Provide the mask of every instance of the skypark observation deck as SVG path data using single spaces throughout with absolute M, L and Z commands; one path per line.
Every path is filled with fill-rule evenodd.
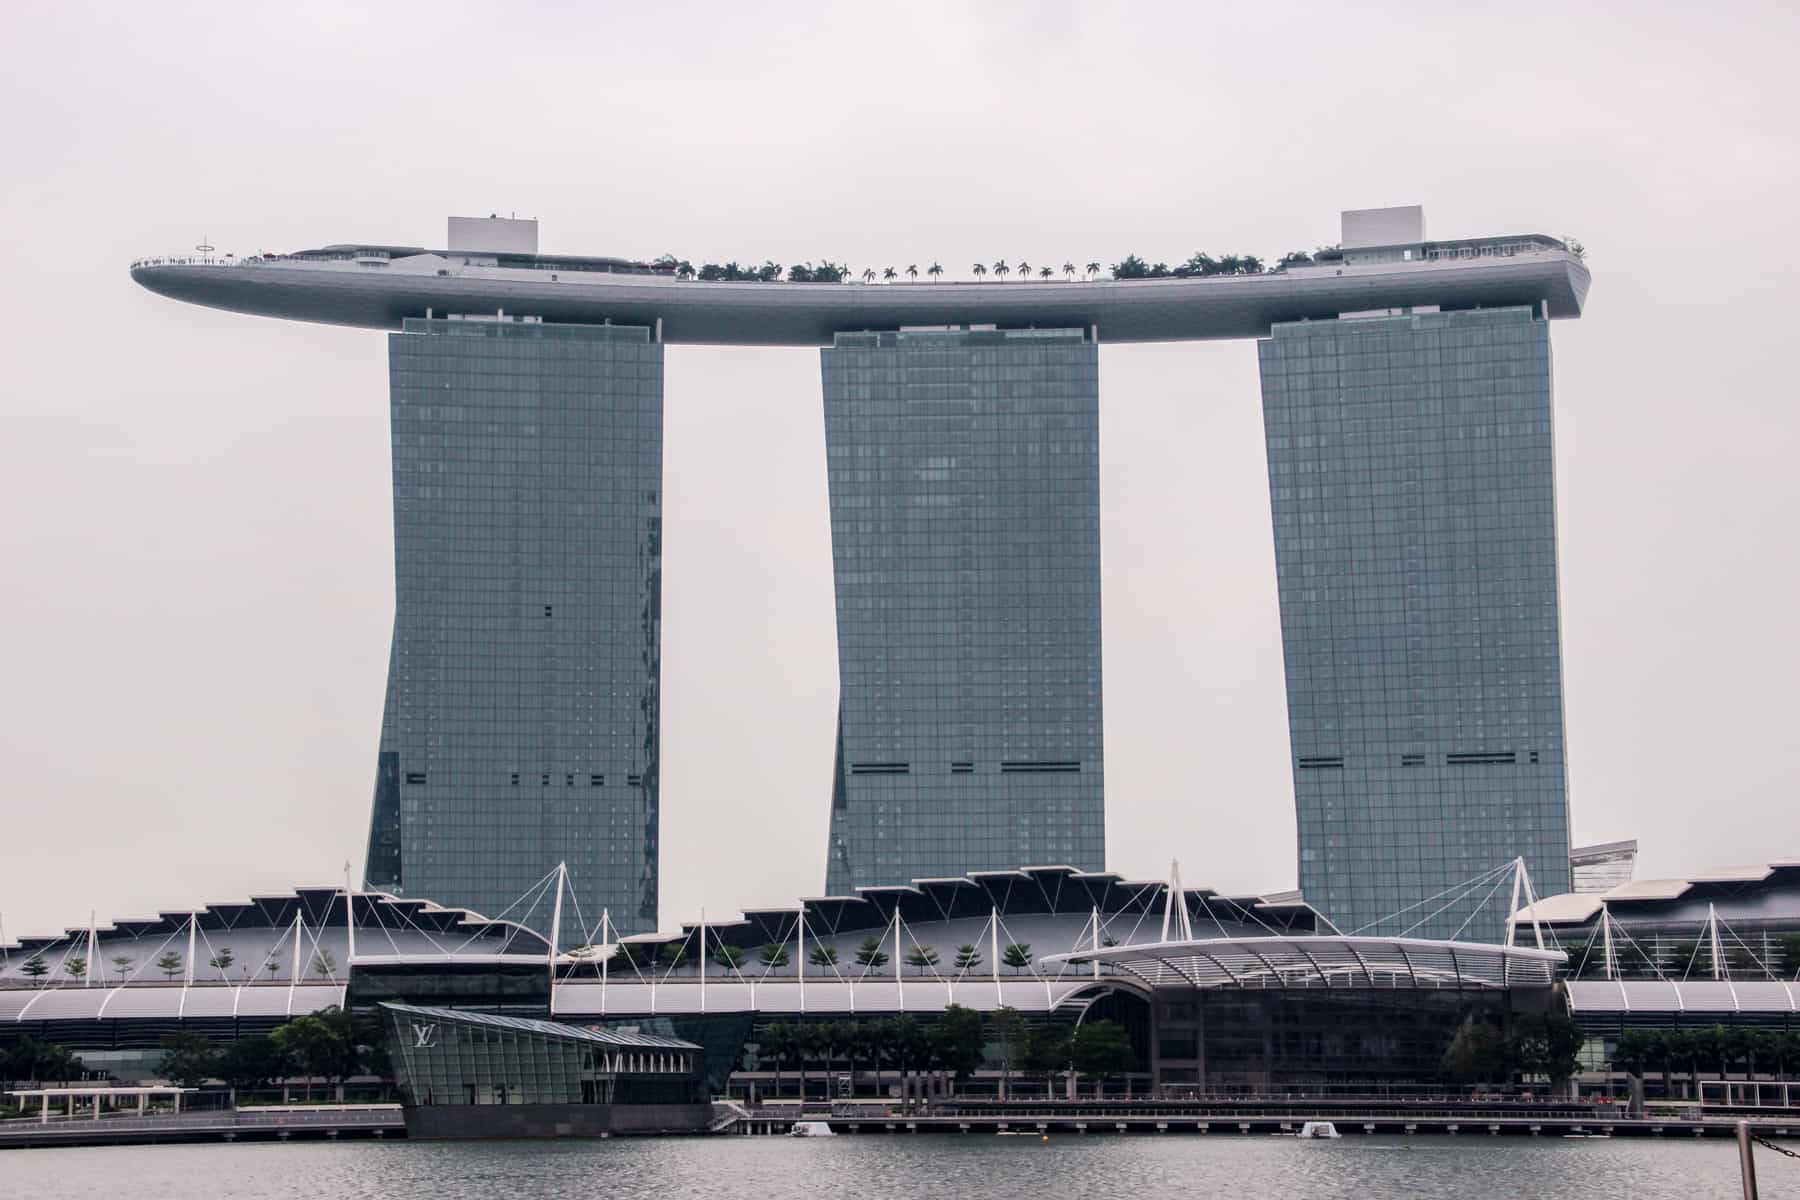
M 662 341 L 674 344 L 824 346 L 842 331 L 989 324 L 1002 328 L 1085 328 L 1109 343 L 1266 337 L 1272 324 L 1383 310 L 1529 307 L 1555 318 L 1579 317 L 1591 279 L 1579 256 L 1560 241 L 1539 234 L 1351 248 L 1322 255 L 1320 262 L 1253 275 L 1091 281 L 870 283 L 720 282 L 684 280 L 626 260 L 346 244 L 284 256 L 143 259 L 131 265 L 132 278 L 149 290 L 171 298 L 225 310 L 331 324 L 398 330 L 405 318 L 457 314 L 522 314 L 557 323 L 660 325 Z

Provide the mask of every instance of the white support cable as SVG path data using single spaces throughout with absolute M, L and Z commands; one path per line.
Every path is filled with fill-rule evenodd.
M 310 939 L 307 943 L 308 953 L 306 960 L 308 969 L 314 966 L 323 966 L 327 968 L 324 973 L 326 980 L 333 984 L 337 983 L 336 964 L 325 960 L 321 955 L 329 955 L 329 947 L 320 945 L 325 930 L 323 925 L 317 924 L 307 926 L 302 924 L 303 937 Z M 297 982 L 301 982 L 297 972 Z
M 1135 942 L 1138 933 L 1150 913 L 1150 905 L 1146 902 L 1140 909 L 1127 937 L 1123 940 L 1128 943 Z M 1146 893 L 1162 885 L 1153 883 L 1140 886 L 1132 897 L 1133 902 L 1142 899 Z M 1112 919 L 1108 918 L 1107 925 L 1112 925 Z
M 1453 942 L 1459 940 L 1462 934 L 1479 914 L 1486 908 L 1505 881 L 1505 876 L 1500 876 L 1494 883 L 1482 900 L 1470 913 L 1449 940 Z
M 142 962 L 134 961 L 132 969 L 110 990 L 108 996 L 104 998 L 97 1012 L 96 1017 L 104 1016 L 107 1007 L 115 996 L 130 983 L 150 960 L 146 959 Z M 162 952 L 180 932 L 178 925 L 170 931 L 151 953 L 154 955 Z M 135 936 L 132 939 L 134 950 L 142 940 Z M 24 1020 L 24 1014 L 22 1010 L 17 1019 Z
M 1222 895 L 1217 897 L 1220 902 L 1234 908 L 1262 928 L 1272 936 L 1283 936 L 1282 931 L 1277 930 L 1259 917 L 1253 911 L 1232 898 Z
M 1531 915 L 1531 923 L 1536 947 L 1540 951 L 1544 949 L 1543 931 L 1538 916 L 1536 907 L 1537 901 L 1524 857 L 1520 855 L 1517 869 L 1523 885 L 1528 911 Z
M 484 937 L 493 926 L 507 923 L 509 914 L 529 897 L 531 902 L 524 915 L 512 923 L 529 928 L 531 919 L 549 891 L 551 884 L 560 877 L 560 865 L 528 888 L 499 914 L 493 917 L 482 916 L 482 920 L 487 923 L 471 933 L 450 954 L 454 955 L 462 953 L 468 946 Z
M 1516 861 L 1510 861 L 1485 871 L 1474 877 L 1456 884 L 1376 919 L 1349 932 L 1348 936 L 1357 936 L 1390 920 L 1395 920 L 1413 910 L 1454 892 L 1465 894 L 1489 880 L 1494 876 L 1514 868 Z
M 1437 908 L 1416 920 L 1395 936 L 1403 938 L 1412 936 L 1418 929 L 1463 901 L 1473 896 L 1481 884 L 1475 884 L 1464 891 L 1452 896 Z
M 896 906 L 896 918 L 909 941 L 922 959 L 936 954 L 936 947 L 928 947 L 919 942 L 909 926 L 900 917 L 898 906 Z M 939 972 L 936 962 L 925 962 L 924 967 L 934 980 L 945 983 L 948 995 L 952 1000 L 955 994 L 951 988 L 951 981 Z
M 454 953 L 437 940 L 433 933 L 414 920 L 407 910 L 414 906 L 412 902 L 402 899 L 384 906 L 390 908 L 403 924 L 402 933 L 407 926 L 424 939 L 441 957 L 450 958 Z M 397 955 L 405 954 L 390 932 L 388 938 Z M 385 922 L 382 927 L 386 930 Z
M 660 977 L 652 982 L 659 985 L 666 982 L 680 964 L 683 953 L 679 952 L 671 957 L 668 965 Z M 693 941 L 695 931 L 690 930 L 679 939 L 679 945 L 687 949 Z M 676 944 L 672 942 L 663 945 Z
M 1005 932 L 1009 940 L 1007 944 L 1009 948 L 1014 945 L 1025 946 L 1030 944 L 1018 942 L 1016 938 L 1006 926 L 996 910 L 996 920 L 1001 930 Z M 1034 978 L 1045 979 L 1034 956 L 1031 962 L 1027 963 L 1024 969 Z
M 1632 937 L 1628 929 L 1614 919 L 1613 924 L 1615 935 L 1623 938 L 1628 947 L 1636 949 L 1649 965 L 1660 981 L 1668 982 L 1656 960 L 1643 946 Z
M 1451 889 L 1454 893 L 1435 909 L 1418 918 L 1400 932 L 1396 937 L 1407 937 L 1422 926 L 1459 903 L 1473 896 L 1477 890 L 1494 879 L 1496 872 L 1488 872 L 1464 882 L 1459 890 Z M 1448 892 L 1441 892 L 1421 903 L 1445 896 Z M 1496 868 L 1497 872 L 1504 872 L 1507 867 Z
M 898 906 L 896 905 L 892 918 L 883 926 L 880 937 L 873 939 L 876 943 L 871 954 L 867 955 L 868 961 L 859 961 L 856 965 L 861 969 L 852 983 L 859 983 L 865 980 L 872 969 L 876 969 L 874 965 L 874 956 L 883 953 L 881 946 L 885 942 L 890 931 L 894 930 L 898 917 Z M 856 955 L 864 956 L 863 947 L 859 945 Z M 897 932 L 895 947 L 898 951 Z M 894 958 L 899 959 L 897 953 Z
M 1754 950 L 1726 923 L 1720 920 L 1719 926 L 1724 929 L 1725 933 L 1743 949 L 1757 967 L 1772 980 L 1776 979 L 1774 972 Z

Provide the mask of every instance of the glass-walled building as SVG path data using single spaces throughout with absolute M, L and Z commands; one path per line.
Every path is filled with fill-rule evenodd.
M 840 710 L 827 872 L 829 893 L 1036 862 L 1104 868 L 1097 346 L 1082 329 L 844 332 L 822 353 L 840 681 Z
M 1422 313 L 1278 324 L 1259 346 L 1297 811 L 1300 891 L 1346 933 L 1407 908 L 1376 931 L 1491 941 L 1503 937 L 1505 896 L 1481 909 L 1485 888 L 1457 900 L 1459 885 L 1523 854 L 1540 895 L 1569 890 L 1570 874 L 1555 516 L 1550 327 L 1537 311 L 1521 308 Z
M 702 1048 L 691 1042 L 632 1029 L 571 1025 L 540 1019 L 503 1016 L 440 1008 L 384 1003 L 382 1007 L 395 1078 L 405 1102 L 408 1134 L 414 1137 L 545 1137 L 694 1132 L 704 1129 L 710 1116 L 708 1093 L 700 1067 Z
M 609 910 L 613 929 L 629 933 L 654 928 L 657 915 L 663 349 L 649 328 L 542 324 L 534 321 L 410 319 L 389 339 L 396 559 L 396 613 L 366 869 L 369 885 L 519 919 L 513 903 L 566 860 L 583 921 L 593 925 Z M 544 903 L 530 920 L 547 931 L 551 905 Z

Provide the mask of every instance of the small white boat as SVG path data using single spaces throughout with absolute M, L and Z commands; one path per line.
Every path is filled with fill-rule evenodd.
M 1337 1139 L 1342 1136 L 1331 1121 L 1308 1121 L 1303 1124 L 1296 1136 L 1303 1139 Z
M 834 1132 L 827 1121 L 804 1120 L 795 1122 L 787 1135 L 791 1137 L 818 1137 L 835 1136 Z

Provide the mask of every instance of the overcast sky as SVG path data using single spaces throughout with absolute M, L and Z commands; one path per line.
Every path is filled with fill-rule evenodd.
M 1554 9 L 1344 4 L 550 5 L 1 5 L 0 186 L 0 579 L 0 915 L 10 936 L 340 879 L 364 842 L 394 600 L 384 338 L 179 305 L 132 285 L 128 262 L 208 242 L 239 254 L 350 240 L 436 245 L 448 213 L 538 216 L 546 252 L 874 265 L 987 261 L 1179 260 L 1197 250 L 1265 255 L 1336 241 L 1340 208 L 1422 203 L 1434 236 L 1541 232 L 1583 240 L 1595 278 L 1587 317 L 1554 328 L 1567 730 L 1576 841 L 1641 838 L 1640 875 L 1800 855 L 1796 746 L 1796 329 L 1789 270 L 1799 187 L 1794 5 L 1625 4 Z M 1176 854 L 1189 884 L 1271 891 L 1295 884 L 1292 795 L 1254 346 L 1241 342 L 1101 349 L 1108 866 L 1157 877 Z M 836 683 L 821 400 L 815 351 L 673 347 L 667 356 L 662 923 L 817 894 L 823 879 Z

